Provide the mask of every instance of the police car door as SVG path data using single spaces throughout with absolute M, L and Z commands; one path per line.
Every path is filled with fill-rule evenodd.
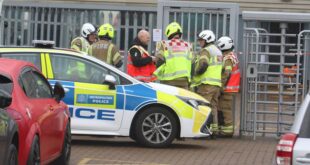
M 106 134 L 108 133 L 103 131 L 111 131 L 118 130 L 120 127 L 123 115 L 124 96 L 122 92 L 117 93 L 117 87 L 113 85 L 104 84 L 104 80 L 107 75 L 110 75 L 110 71 L 106 68 L 94 62 L 78 56 L 59 54 L 52 54 L 50 53 L 48 58 L 51 66 L 50 68 L 47 62 L 47 69 L 53 73 L 53 77 L 49 77 L 51 85 L 58 81 L 60 81 L 65 88 L 66 94 L 64 101 L 69 107 L 72 119 L 71 121 L 72 133 L 81 134 L 87 134 L 91 132 L 95 132 L 92 134 Z

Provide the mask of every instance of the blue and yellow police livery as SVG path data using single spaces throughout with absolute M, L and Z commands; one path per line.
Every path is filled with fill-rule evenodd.
M 12 58 L 30 61 L 36 65 L 49 80 L 52 85 L 57 81 L 61 82 L 66 92 L 64 102 L 69 106 L 71 114 L 71 124 L 72 134 L 95 135 L 129 136 L 142 145 L 153 147 L 163 147 L 171 144 L 175 138 L 192 137 L 204 137 L 209 135 L 206 123 L 211 111 L 206 100 L 200 96 L 189 91 L 174 87 L 156 83 L 143 83 L 134 79 L 125 73 L 95 58 L 82 53 L 69 50 L 46 48 L 0 48 L 0 56 L 6 58 Z

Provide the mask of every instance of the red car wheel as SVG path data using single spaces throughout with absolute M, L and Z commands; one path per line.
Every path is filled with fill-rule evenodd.
M 29 155 L 29 156 L 28 160 L 27 165 L 40 165 L 40 150 L 39 139 L 37 135 L 36 135 L 33 140 L 31 148 Z

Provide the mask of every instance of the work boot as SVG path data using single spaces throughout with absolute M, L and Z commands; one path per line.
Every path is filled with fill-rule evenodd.
M 212 124 L 211 123 L 210 128 L 212 132 L 211 138 L 213 139 L 217 139 L 216 138 L 218 134 L 219 129 L 218 128 L 218 124 Z
M 219 136 L 222 137 L 233 137 L 234 132 L 234 128 L 233 125 L 224 125 L 226 126 L 221 126 L 219 132 Z

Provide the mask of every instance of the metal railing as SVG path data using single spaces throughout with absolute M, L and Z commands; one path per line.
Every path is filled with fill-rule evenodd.
M 308 41 L 306 45 L 306 38 L 298 37 L 298 43 L 289 42 L 297 38 L 295 34 L 287 34 L 286 31 L 287 27 L 286 24 L 280 24 L 281 33 L 268 33 L 268 31 L 264 29 L 254 28 L 245 28 L 244 39 L 244 55 L 245 61 L 243 77 L 242 105 L 241 118 L 241 133 L 252 134 L 254 140 L 258 134 L 263 135 L 270 134 L 274 134 L 278 136 L 288 131 L 294 119 L 294 115 L 297 111 L 303 99 L 304 94 L 308 87 L 308 85 L 304 78 L 306 78 L 304 69 L 308 67 L 306 56 L 301 56 L 306 52 L 306 47 L 309 43 Z M 310 31 L 303 31 L 297 36 L 301 36 L 303 33 L 307 33 Z
M 239 9 L 239 5 L 235 3 L 225 3 L 189 1 L 183 1 L 180 4 L 178 1 L 174 1 L 158 0 L 158 8 L 157 12 L 158 16 L 157 25 L 158 28 L 163 28 L 173 21 L 180 23 L 183 28 L 183 39 L 193 43 L 193 47 L 196 51 L 200 49 L 197 42 L 197 34 L 203 30 L 212 30 L 215 34 L 217 38 L 224 36 L 224 35 L 232 37 L 237 44 L 238 40 L 238 29 Z
M 24 2 L 17 3 L 6 1 L 3 6 L 2 17 L 0 20 L 0 45 L 15 45 L 30 46 L 35 39 L 44 40 L 51 40 L 55 41 L 57 47 L 69 48 L 72 39 L 80 35 L 80 28 L 84 23 L 89 22 L 97 26 L 98 27 L 104 23 L 111 23 L 115 29 L 115 37 L 113 41 L 120 49 L 126 52 L 137 33 L 141 29 L 148 29 L 152 35 L 152 29 L 156 27 L 156 8 L 127 6 L 119 5 L 112 5 L 103 3 L 82 5 L 77 3 L 67 3 L 65 2 L 52 4 L 47 2 L 34 3 Z M 149 51 L 155 47 L 155 43 L 150 41 Z
M 310 50 L 310 30 L 303 30 L 298 34 L 297 49 L 297 56 L 299 56 L 298 60 L 300 60 L 302 56 L 303 58 L 303 62 L 304 69 L 302 78 L 304 83 L 303 84 L 302 99 L 304 99 L 306 94 L 309 90 L 309 85 L 310 73 L 307 73 L 306 70 L 309 70 L 310 64 L 309 65 L 310 60 L 309 56 Z M 298 65 L 297 67 L 297 71 L 301 70 L 301 69 Z M 297 81 L 300 81 L 300 79 L 301 78 L 297 77 Z M 298 61 L 298 62 L 302 62 L 302 61 Z M 295 110 L 297 111 L 297 107 Z
M 173 1 L 159 1 L 159 7 L 145 5 L 114 3 L 113 4 L 102 2 L 83 3 L 73 2 L 47 2 L 29 1 L 25 2 L 19 1 L 5 1 L 0 22 L 0 45 L 13 46 L 31 46 L 33 40 L 51 40 L 55 41 L 57 47 L 69 48 L 71 42 L 75 37 L 80 36 L 80 28 L 84 23 L 89 22 L 99 27 L 102 23 L 111 23 L 115 29 L 115 37 L 112 42 L 120 49 L 124 57 L 124 64 L 122 70 L 126 70 L 127 58 L 127 51 L 140 28 L 148 30 L 153 37 L 153 29 L 158 28 L 162 28 L 163 33 L 167 24 L 173 21 L 177 21 L 183 26 L 183 39 L 192 42 L 195 50 L 197 50 L 197 33 L 205 29 L 212 29 L 218 37 L 225 35 L 233 35 L 233 38 L 237 39 L 237 31 L 239 7 L 237 4 L 222 3 L 194 2 L 183 1 L 182 3 L 177 3 Z M 148 48 L 148 52 L 154 52 L 156 43 L 151 39 Z M 163 20 L 158 20 L 158 15 L 162 16 Z

